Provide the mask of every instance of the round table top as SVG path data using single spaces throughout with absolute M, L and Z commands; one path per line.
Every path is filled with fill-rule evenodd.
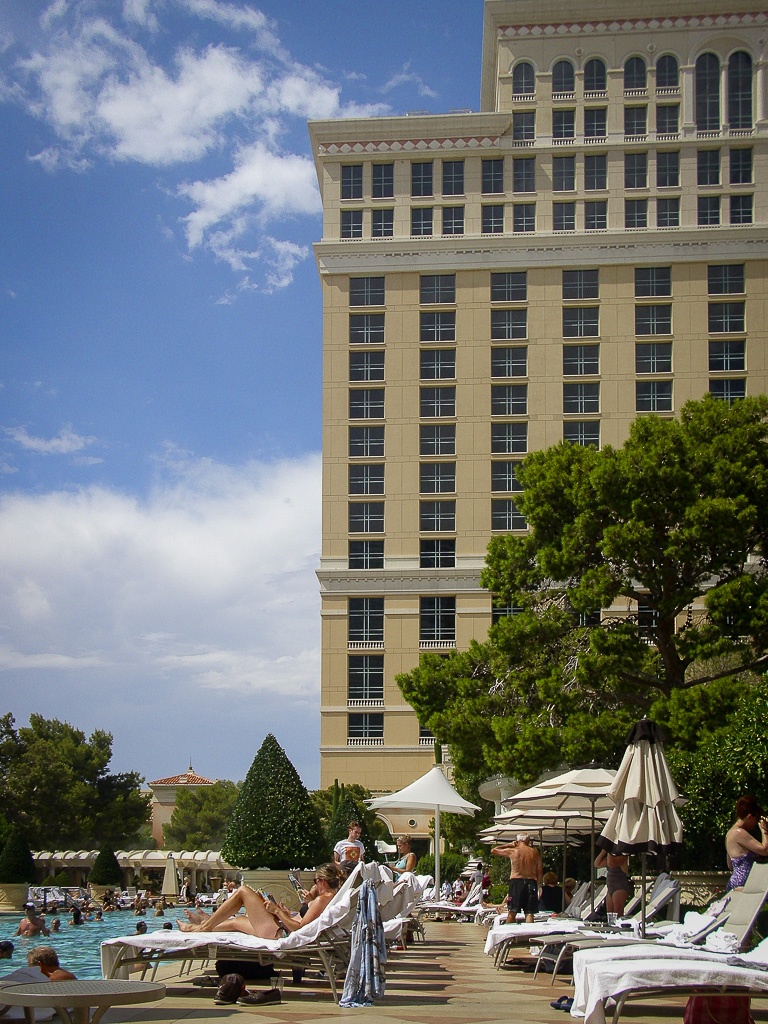
M 0 1002 L 8 1005 L 31 1006 L 49 1006 L 63 1004 L 73 1007 L 84 1006 L 116 1005 L 150 1001 L 164 998 L 166 989 L 164 984 L 152 982 L 96 979 L 52 982 L 38 982 L 9 985 L 2 988 Z

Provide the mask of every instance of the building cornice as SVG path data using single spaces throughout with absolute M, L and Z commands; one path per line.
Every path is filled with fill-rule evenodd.
M 361 275 L 413 268 L 424 271 L 454 269 L 460 260 L 463 270 L 503 267 L 511 265 L 545 266 L 555 262 L 564 266 L 578 266 L 586 261 L 631 264 L 637 261 L 639 249 L 643 260 L 689 262 L 706 261 L 715 241 L 720 255 L 727 260 L 768 258 L 768 242 L 761 224 L 748 227 L 659 231 L 655 229 L 598 233 L 553 234 L 533 236 L 509 235 L 455 238 L 419 239 L 416 245 L 412 239 L 344 242 L 319 242 L 313 245 L 320 275 L 345 274 Z
M 597 35 L 644 31 L 659 32 L 689 31 L 693 29 L 703 29 L 707 30 L 762 25 L 768 24 L 768 12 L 758 11 L 728 14 L 618 19 L 532 23 L 497 26 L 499 38 L 534 38 L 552 36 Z
M 322 570 L 316 572 L 322 594 L 369 593 L 373 594 L 406 593 L 420 594 L 425 592 L 456 593 L 488 593 L 480 584 L 478 571 L 444 570 L 424 570 L 400 572 L 384 570 L 365 572 Z

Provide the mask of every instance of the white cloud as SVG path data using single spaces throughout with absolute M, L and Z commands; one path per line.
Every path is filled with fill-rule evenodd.
M 208 19 L 233 29 L 253 32 L 258 45 L 276 55 L 285 58 L 285 54 L 275 30 L 274 23 L 258 10 L 248 5 L 242 7 L 216 0 L 179 0 L 179 5 L 199 18 Z
M 126 22 L 134 23 L 151 31 L 155 32 L 159 31 L 160 26 L 156 16 L 151 9 L 153 0 L 123 0 L 123 17 Z
M 176 76 L 169 75 L 161 68 L 146 62 L 123 83 L 113 79 L 105 84 L 98 98 L 97 114 L 115 140 L 113 155 L 119 159 L 130 159 L 157 166 L 198 159 L 214 146 L 224 142 L 220 129 L 228 119 L 247 112 L 255 97 L 263 91 L 262 72 L 255 64 L 245 62 L 235 53 L 222 47 L 211 46 L 199 55 L 187 49 L 176 53 Z
M 133 678 L 137 693 L 151 694 L 156 707 L 163 707 L 164 689 L 183 685 L 198 693 L 210 689 L 248 696 L 269 694 L 316 703 L 319 688 L 319 613 L 315 572 L 319 556 L 320 514 L 320 461 L 315 454 L 300 460 L 231 468 L 173 453 L 165 472 L 146 501 L 101 487 L 43 494 L 8 494 L 0 503 L 0 615 L 6 639 L 0 649 L 0 682 L 4 673 L 46 668 L 61 687 L 86 678 L 90 687 L 109 686 L 111 678 Z
M 390 78 L 381 88 L 381 92 L 386 93 L 405 84 L 412 84 L 416 85 L 420 96 L 435 98 L 438 94 L 426 84 L 420 75 L 410 70 L 411 66 L 410 62 L 404 64 L 401 70 Z
M 181 184 L 177 193 L 190 199 L 195 209 L 184 218 L 188 245 L 193 249 L 201 244 L 211 230 L 222 224 L 231 224 L 233 217 L 248 208 L 257 207 L 263 220 L 273 219 L 292 214 L 318 214 L 321 208 L 313 162 L 307 157 L 295 154 L 279 154 L 271 150 L 260 140 L 252 145 L 240 148 L 234 156 L 235 169 L 220 178 Z
M 53 134 L 30 159 L 49 172 L 86 172 L 105 159 L 163 169 L 159 190 L 178 199 L 188 252 L 207 252 L 228 264 L 239 279 L 225 301 L 246 290 L 274 291 L 291 283 L 293 266 L 308 253 L 294 238 L 276 242 L 270 221 L 318 216 L 321 206 L 305 128 L 305 120 L 390 114 L 388 104 L 342 101 L 341 90 L 319 66 L 309 67 L 295 60 L 283 47 L 274 22 L 249 2 L 218 0 L 56 0 L 44 10 L 35 47 L 0 79 L 0 98 L 20 104 L 51 128 Z M 407 65 L 383 90 L 414 82 L 423 94 L 427 88 Z
M 30 435 L 25 427 L 3 427 L 4 433 L 19 445 L 24 450 L 46 455 L 53 454 L 70 454 L 80 451 L 93 444 L 97 441 L 96 437 L 77 434 L 71 424 L 66 424 L 59 432 L 57 436 L 47 439 Z

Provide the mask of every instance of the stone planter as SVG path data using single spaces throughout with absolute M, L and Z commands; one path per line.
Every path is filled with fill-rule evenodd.
M 89 883 L 89 887 L 92 899 L 102 903 L 106 891 L 110 889 L 114 892 L 120 893 L 121 889 L 121 884 L 101 885 L 94 883 Z
M 19 912 L 24 910 L 24 904 L 28 901 L 29 885 L 26 883 L 0 883 L 0 913 Z

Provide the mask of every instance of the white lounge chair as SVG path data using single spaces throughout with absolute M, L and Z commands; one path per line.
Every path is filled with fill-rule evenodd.
M 130 968 L 140 966 L 143 971 L 164 961 L 205 960 L 220 958 L 250 959 L 263 965 L 279 963 L 288 968 L 306 969 L 319 966 L 327 976 L 334 999 L 338 1002 L 340 995 L 336 982 L 337 974 L 346 968 L 349 958 L 350 930 L 356 913 L 358 892 L 364 878 L 373 881 L 384 905 L 391 899 L 393 887 L 391 877 L 376 864 L 359 864 L 316 920 L 280 939 L 265 939 L 237 932 L 184 932 L 160 931 L 142 935 L 131 935 L 105 941 L 101 946 L 102 972 L 104 978 L 127 977 Z
M 752 953 L 746 953 L 757 918 L 768 895 L 768 864 L 754 864 L 744 890 L 732 893 L 722 917 L 721 930 L 732 936 L 737 955 L 720 941 L 721 950 L 717 949 L 713 940 L 719 933 L 710 931 L 712 949 L 664 945 L 663 940 L 654 943 L 628 944 L 622 948 L 612 948 L 608 959 L 605 949 L 584 949 L 574 953 L 574 1011 L 586 1013 L 587 1024 L 604 1024 L 606 1003 L 616 1002 L 613 1020 L 617 1022 L 627 1000 L 669 994 L 693 994 L 701 992 L 737 991 L 757 995 L 768 991 L 768 942 L 764 942 Z
M 415 908 L 414 913 L 418 920 L 425 916 L 435 914 L 442 918 L 449 917 L 461 917 L 474 916 L 477 908 L 482 899 L 482 887 L 480 883 L 475 883 L 470 888 L 463 901 L 459 904 L 441 900 L 422 903 Z

